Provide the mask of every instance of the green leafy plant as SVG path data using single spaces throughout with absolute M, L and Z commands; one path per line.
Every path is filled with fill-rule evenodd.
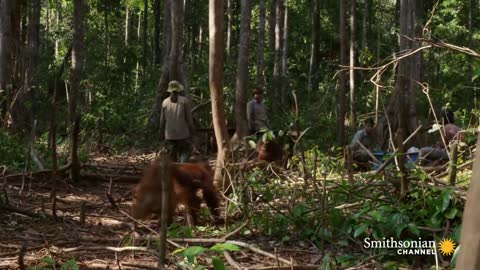
M 42 266 L 35 266 L 28 269 L 31 270 L 51 270 L 55 269 L 66 270 L 79 270 L 79 267 L 74 259 L 70 259 L 65 262 L 58 268 L 57 265 L 59 265 L 52 257 L 48 256 L 45 257 L 44 257 L 40 260 L 40 264 L 42 264 Z
M 218 243 L 208 249 L 200 246 L 193 246 L 186 248 L 175 250 L 172 254 L 177 254 L 185 259 L 183 262 L 184 266 L 189 268 L 187 269 L 200 270 L 207 268 L 200 264 L 197 258 L 208 251 L 212 251 L 216 255 L 211 255 L 210 258 L 213 266 L 215 270 L 225 270 L 226 268 L 224 263 L 220 257 L 224 251 L 239 251 L 240 249 L 239 247 L 233 244 L 226 242 L 228 243 Z

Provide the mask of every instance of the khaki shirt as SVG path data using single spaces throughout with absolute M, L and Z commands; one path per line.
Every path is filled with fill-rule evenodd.
M 247 114 L 248 126 L 250 130 L 251 131 L 256 132 L 263 128 L 268 129 L 269 129 L 268 119 L 267 112 L 265 106 L 263 102 L 257 102 L 257 101 L 253 99 L 247 103 Z
M 175 103 L 171 101 L 171 97 L 166 98 L 162 103 L 160 122 L 161 131 L 165 131 L 165 140 L 179 140 L 186 139 L 192 136 L 194 131 L 193 124 L 193 120 L 190 103 L 186 97 L 182 96 L 178 96 L 177 102 Z

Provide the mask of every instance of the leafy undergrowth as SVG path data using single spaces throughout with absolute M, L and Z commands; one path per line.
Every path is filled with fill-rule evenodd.
M 231 177 L 233 188 L 221 205 L 226 219 L 226 226 L 210 226 L 206 219 L 208 210 L 203 211 L 205 226 L 186 227 L 184 218 L 180 215 L 169 229 L 168 237 L 178 246 L 169 245 L 170 269 L 232 269 L 232 262 L 242 268 L 273 267 L 291 261 L 296 265 L 312 265 L 316 269 L 435 269 L 435 258 L 431 255 L 399 255 L 397 249 L 367 248 L 366 241 L 397 240 L 433 240 L 437 243 L 447 238 L 459 243 L 460 222 L 465 198 L 465 183 L 456 189 L 432 183 L 422 170 L 415 168 L 410 171 L 410 183 L 408 195 L 400 200 L 398 192 L 398 180 L 390 167 L 384 175 L 375 176 L 370 172 L 355 175 L 355 182 L 348 182 L 342 174 L 342 160 L 317 153 L 317 162 L 313 159 L 314 151 L 306 152 L 306 173 L 312 176 L 305 179 L 302 175 L 304 171 L 300 162 L 294 158 L 286 169 L 270 164 L 260 164 L 246 169 L 235 164 L 228 167 L 227 177 Z M 64 178 L 59 186 L 57 208 L 61 220 L 53 222 L 51 218 L 50 181 L 49 176 L 37 176 L 26 182 L 22 191 L 22 179 L 8 178 L 6 191 L 1 197 L 4 204 L 8 198 L 8 205 L 46 217 L 29 217 L 0 207 L 0 269 L 18 269 L 19 250 L 24 246 L 26 250 L 23 260 L 27 269 L 83 269 L 87 268 L 134 269 L 131 265 L 156 266 L 155 252 L 158 248 L 159 235 L 141 226 L 133 226 L 133 221 L 121 212 L 113 210 L 106 195 L 109 189 L 109 175 L 138 175 L 142 168 L 154 155 L 133 154 L 121 157 L 96 158 L 84 166 L 82 183 L 71 184 Z M 125 183 L 114 177 L 111 193 L 119 209 L 129 213 L 133 183 Z M 440 269 L 450 269 L 451 256 L 445 256 L 438 252 Z M 81 203 L 86 203 L 85 226 L 79 223 Z M 128 246 L 141 246 L 148 251 L 113 250 Z M 155 231 L 159 230 L 156 220 L 142 222 Z M 469 179 L 469 172 L 461 171 L 458 180 Z M 97 176 L 94 182 L 89 176 L 94 168 Z M 98 181 L 98 175 L 103 173 L 107 181 Z

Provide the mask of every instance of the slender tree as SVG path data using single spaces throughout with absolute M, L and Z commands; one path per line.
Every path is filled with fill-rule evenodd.
M 32 107 L 29 111 L 30 115 L 29 119 L 34 120 L 36 99 L 38 89 L 36 87 L 36 81 L 37 65 L 40 45 L 40 39 L 39 35 L 40 29 L 40 15 L 41 11 L 40 0 L 33 0 L 27 4 L 29 4 L 29 11 L 28 18 L 29 16 L 28 34 L 27 55 L 26 53 L 27 62 L 25 70 L 25 87 L 30 94 L 30 99 Z
M 153 35 L 152 40 L 153 38 L 153 42 L 154 64 L 159 65 L 161 61 L 161 57 L 160 40 L 161 25 L 160 20 L 161 19 L 160 12 L 160 0 L 153 0 L 153 12 L 154 20 Z
M 337 106 L 337 141 L 339 145 L 343 145 L 345 138 L 345 121 L 346 103 L 345 99 L 346 87 L 346 75 L 344 70 L 339 72 L 338 91 Z M 339 61 L 341 66 L 346 66 L 346 33 L 345 29 L 346 9 L 346 0 L 340 0 L 339 13 L 339 25 L 340 47 L 340 56 Z
M 286 93 L 288 81 L 287 75 L 288 73 L 288 18 L 288 7 L 286 1 L 283 7 L 283 13 L 284 17 L 283 20 L 282 43 L 282 48 L 281 71 L 281 105 L 285 104 Z
M 269 12 L 268 19 L 268 27 L 269 33 L 268 37 L 269 45 L 269 51 L 272 56 L 275 50 L 275 37 L 276 17 L 276 13 L 277 1 L 279 0 L 270 0 Z
M 259 7 L 259 16 L 258 35 L 257 33 L 258 40 L 256 58 L 257 56 L 256 79 L 256 84 L 259 85 L 263 86 L 264 84 L 264 78 L 263 74 L 264 66 L 264 56 L 265 34 L 266 11 L 266 0 L 260 0 Z
M 226 154 L 228 147 L 229 136 L 227 130 L 225 114 L 223 88 L 222 89 L 223 71 L 223 64 L 224 58 L 223 54 L 224 48 L 224 39 L 223 27 L 224 23 L 223 6 L 223 0 L 209 0 L 209 82 L 211 98 L 212 112 L 212 117 L 218 151 L 214 176 L 215 183 L 220 186 L 223 178 L 222 175 L 223 169 L 225 164 Z M 223 188 L 226 189 L 229 185 L 229 183 L 223 183 Z
M 246 115 L 247 92 L 248 86 L 249 49 L 250 33 L 251 9 L 250 0 L 241 0 L 241 11 L 240 34 L 240 44 L 238 56 L 238 61 L 236 83 L 235 108 L 236 130 L 236 135 L 238 139 L 241 139 L 248 134 L 248 127 Z
M 310 92 L 312 89 L 317 87 L 316 81 L 317 72 L 319 64 L 320 42 L 320 1 L 312 0 L 312 7 L 313 9 L 311 13 L 311 46 L 309 67 L 308 82 L 307 90 Z
M 283 30 L 283 18 L 282 14 L 283 8 L 283 4 L 284 0 L 276 0 L 275 15 L 275 45 L 274 56 L 272 85 L 271 94 L 272 100 L 278 100 L 279 97 L 280 104 L 277 102 L 272 102 L 272 110 L 276 111 L 277 106 L 281 105 L 283 99 L 281 91 L 281 77 L 280 79 L 281 71 L 282 44 Z
M 350 55 L 350 69 L 349 73 L 350 77 L 349 83 L 350 89 L 350 123 L 352 127 L 356 127 L 356 122 L 355 99 L 355 72 L 354 68 L 355 64 L 355 35 L 356 21 L 355 17 L 356 9 L 356 0 L 350 0 L 351 7 L 350 12 L 350 51 L 349 49 Z
M 72 67 L 70 77 L 71 85 L 69 91 L 69 112 L 70 134 L 72 145 L 70 154 L 71 170 L 71 176 L 74 182 L 79 180 L 80 165 L 78 157 L 78 147 L 79 135 L 78 128 L 80 115 L 77 110 L 79 98 L 84 60 L 84 27 L 85 5 L 84 0 L 74 0 L 73 32 L 72 49 Z
M 230 56 L 231 43 L 232 37 L 232 21 L 233 19 L 232 0 L 227 0 L 227 29 L 226 48 L 226 55 L 228 60 Z
M 8 89 L 11 83 L 10 79 L 11 75 L 11 65 L 10 58 L 11 60 L 12 41 L 12 37 L 11 14 L 13 6 L 13 0 L 0 0 L 0 97 L 7 97 L 10 89 Z M 3 102 L 3 105 L 1 109 L 0 119 L 2 119 L 2 126 L 6 127 L 6 122 L 8 110 L 7 102 Z
M 147 61 L 148 55 L 147 57 L 148 51 L 147 43 L 148 37 L 148 4 L 149 0 L 144 0 L 143 25 L 143 32 L 142 36 L 143 40 L 143 45 L 142 66 L 142 84 L 145 85 L 146 76 L 147 70 L 146 72 L 147 66 Z

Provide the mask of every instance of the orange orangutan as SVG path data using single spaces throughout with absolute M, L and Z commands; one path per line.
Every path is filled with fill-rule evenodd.
M 134 202 L 133 200 L 132 213 L 134 218 L 142 219 L 153 213 L 160 215 L 161 211 L 162 190 L 161 181 L 171 181 L 171 185 L 172 191 L 170 195 L 170 204 L 168 219 L 169 224 L 172 222 L 175 209 L 180 204 L 184 205 L 191 216 L 194 224 L 198 221 L 198 213 L 201 203 L 201 198 L 197 196 L 197 191 L 201 190 L 203 194 L 203 198 L 210 209 L 211 213 L 216 221 L 218 221 L 218 209 L 219 202 L 218 197 L 218 193 L 213 183 L 213 175 L 211 170 L 206 162 L 198 163 L 169 163 L 170 179 L 162 179 L 160 172 L 160 161 L 157 157 L 144 171 L 141 180 L 136 186 L 133 192 Z

